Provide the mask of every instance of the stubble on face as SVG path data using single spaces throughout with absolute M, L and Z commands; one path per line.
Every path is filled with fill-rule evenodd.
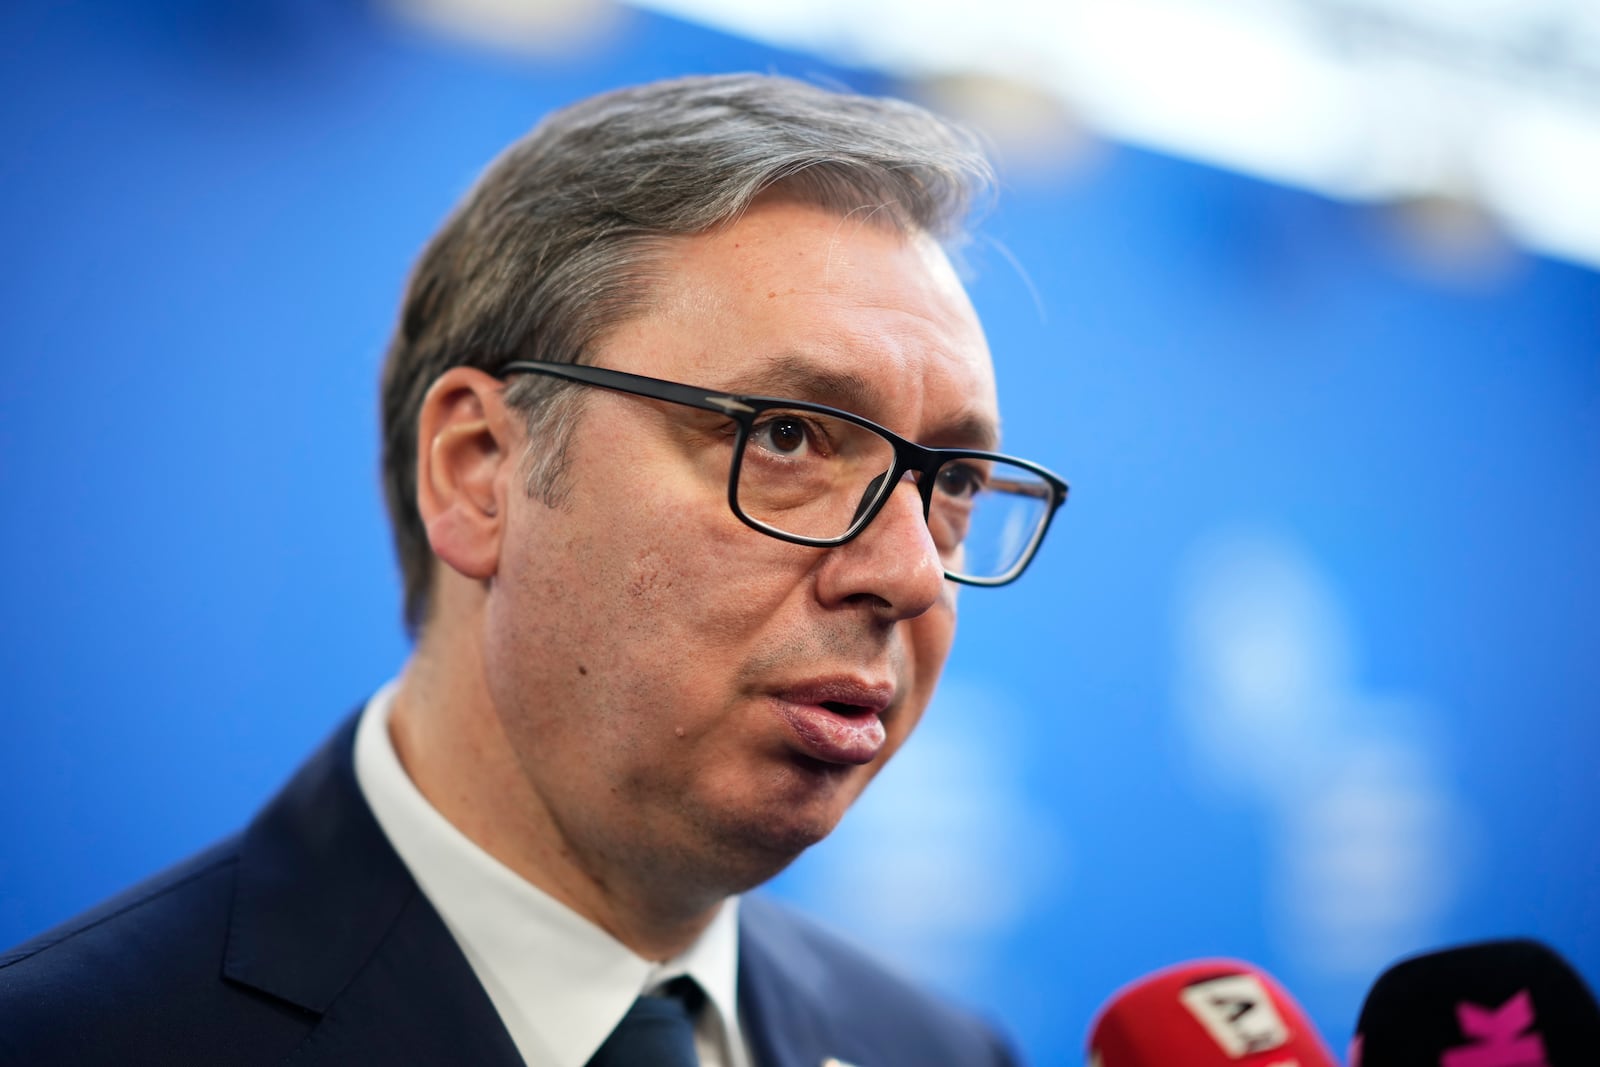
M 734 561 L 747 561 L 753 547 L 772 556 L 766 575 L 788 570 L 791 589 L 803 588 L 809 552 L 738 528 L 695 536 L 692 566 L 668 554 L 652 535 L 617 567 L 601 563 L 602 552 L 581 543 L 570 544 L 571 558 L 585 563 L 585 602 L 563 604 L 565 584 L 533 576 L 519 601 L 541 603 L 561 617 L 520 632 L 503 628 L 510 644 L 566 651 L 559 659 L 548 655 L 497 701 L 503 728 L 565 845 L 588 872 L 626 868 L 646 882 L 715 900 L 771 878 L 827 833 L 921 714 L 921 695 L 910 691 L 883 715 L 895 741 L 871 767 L 837 766 L 785 751 L 761 707 L 775 681 L 807 678 L 822 664 L 882 663 L 895 678 L 907 675 L 907 650 L 895 628 L 866 618 L 821 616 L 767 633 L 759 625 L 770 618 L 795 617 L 792 594 L 768 581 L 740 584 Z

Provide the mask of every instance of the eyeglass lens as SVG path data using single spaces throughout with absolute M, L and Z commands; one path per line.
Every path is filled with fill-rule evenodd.
M 777 532 L 827 541 L 846 536 L 893 486 L 886 483 L 896 459 L 893 443 L 875 432 L 850 421 L 807 410 L 776 409 L 763 412 L 751 428 L 741 456 L 735 496 L 744 516 Z M 1028 552 L 1048 514 L 1052 493 L 1049 483 L 1027 468 L 997 461 L 967 457 L 948 460 L 937 470 L 927 515 L 929 529 L 947 572 L 973 578 L 997 578 L 1009 572 Z

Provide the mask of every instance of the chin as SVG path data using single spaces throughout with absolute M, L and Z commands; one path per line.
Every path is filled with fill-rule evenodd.
M 810 847 L 827 837 L 838 823 L 840 813 L 828 812 L 805 813 L 801 811 L 788 810 L 778 815 L 740 821 L 722 827 L 710 850 L 715 858 L 713 862 L 723 871 L 730 892 L 743 892 L 765 882 L 778 874 Z

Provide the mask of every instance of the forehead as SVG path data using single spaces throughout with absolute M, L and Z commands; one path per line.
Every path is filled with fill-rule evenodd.
M 844 217 L 786 199 L 763 199 L 732 225 L 708 233 L 666 241 L 656 265 L 656 282 L 645 312 L 616 329 L 600 347 L 599 359 L 610 366 L 721 389 L 813 400 L 849 409 L 923 442 L 988 447 L 998 440 L 998 415 L 990 356 L 977 317 L 947 257 L 930 237 L 900 232 L 866 217 Z

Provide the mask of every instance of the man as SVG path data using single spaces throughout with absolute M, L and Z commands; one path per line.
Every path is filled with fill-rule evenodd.
M 416 648 L 402 675 L 341 730 L 241 835 L 0 959 L 0 1062 L 31 1063 L 721 1064 L 994 1064 L 1010 1058 L 987 1027 L 934 1001 L 772 903 L 742 897 L 824 836 L 918 723 L 951 645 L 958 585 L 1011 581 L 1034 554 L 1066 485 L 1040 467 L 994 455 L 1000 427 L 989 355 L 978 322 L 937 240 L 954 234 L 987 167 L 964 135 L 910 105 L 832 94 L 779 78 L 692 78 L 607 94 L 555 114 L 497 161 L 425 251 L 411 282 L 383 379 L 384 473 Z

